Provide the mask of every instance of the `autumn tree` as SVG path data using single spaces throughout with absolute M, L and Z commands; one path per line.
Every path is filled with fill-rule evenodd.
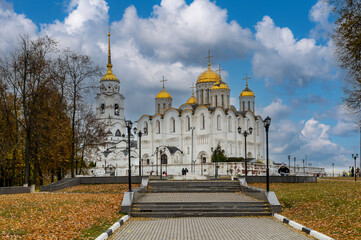
M 62 65 L 62 68 L 64 72 L 65 81 L 67 82 L 67 87 L 66 92 L 68 100 L 68 111 L 70 116 L 72 133 L 71 138 L 71 152 L 70 159 L 71 173 L 71 177 L 74 177 L 75 175 L 74 169 L 78 143 L 77 144 L 76 131 L 77 133 L 76 124 L 78 115 L 79 107 L 83 100 L 83 94 L 91 89 L 92 83 L 96 78 L 101 76 L 100 68 L 97 66 L 95 66 L 89 56 L 80 54 L 72 51 L 69 49 L 65 49 L 59 59 Z
M 358 119 L 361 119 L 361 0 L 340 0 L 338 1 L 334 1 L 335 11 L 338 15 L 338 18 L 336 22 L 336 27 L 333 37 L 336 47 L 335 53 L 340 63 L 341 67 L 347 71 L 346 81 L 347 85 L 345 89 L 346 96 L 344 99 L 345 104 Z M 361 121 L 358 122 L 361 126 Z

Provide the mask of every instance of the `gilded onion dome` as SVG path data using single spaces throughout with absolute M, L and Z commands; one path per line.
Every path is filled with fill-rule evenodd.
M 210 64 L 208 64 L 208 69 L 201 74 L 200 75 L 197 80 L 197 83 L 203 83 L 212 82 L 216 83 L 220 77 L 219 74 L 214 71 L 210 68 Z
M 186 103 L 189 104 L 196 104 L 197 100 L 196 102 L 196 96 L 195 98 L 193 88 L 195 87 L 192 87 L 192 96 L 188 99 Z
M 248 84 L 245 89 L 241 92 L 240 96 L 242 97 L 243 96 L 255 96 L 253 92 L 253 91 L 248 88 Z
M 227 84 L 221 80 L 221 79 L 220 77 L 219 81 L 214 84 L 211 89 L 212 90 L 224 89 L 229 90 L 229 88 Z
M 163 88 L 158 94 L 157 93 L 156 99 L 163 98 L 172 98 L 170 94 Z
M 119 81 L 116 76 L 112 73 L 111 54 L 110 45 L 110 32 L 108 32 L 108 62 L 107 67 L 108 69 L 106 74 L 102 77 L 101 81 L 110 80 L 116 81 L 120 82 Z
M 170 94 L 166 91 L 164 86 L 164 82 L 168 80 L 165 80 L 164 77 L 164 76 L 163 76 L 163 80 L 160 81 L 163 82 L 163 87 L 161 91 L 157 94 L 156 99 L 165 98 L 171 99 L 172 98 Z

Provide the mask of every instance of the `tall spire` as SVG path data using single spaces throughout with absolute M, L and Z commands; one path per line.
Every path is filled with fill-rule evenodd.
M 110 41 L 110 35 L 111 37 L 110 31 L 110 27 L 109 25 L 108 36 L 108 62 L 107 66 L 108 70 L 111 70 L 112 66 L 111 61 L 111 56 Z
M 110 35 L 111 37 L 110 31 L 110 27 L 109 25 L 108 36 L 108 61 L 107 65 L 106 65 L 108 69 L 106 74 L 102 77 L 101 81 L 104 80 L 114 80 L 119 82 L 119 81 L 116 76 L 112 73 L 111 54 L 110 43 Z

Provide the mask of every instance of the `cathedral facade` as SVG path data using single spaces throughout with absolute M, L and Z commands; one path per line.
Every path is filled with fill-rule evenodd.
M 138 141 L 141 147 L 143 167 L 148 170 L 150 165 L 163 165 L 163 169 L 170 166 L 189 166 L 193 167 L 203 165 L 212 165 L 211 160 L 212 152 L 218 145 L 224 150 L 227 157 L 247 157 L 248 161 L 264 162 L 264 124 L 263 119 L 255 114 L 255 94 L 249 89 L 246 76 L 246 88 L 240 93 L 238 109 L 230 103 L 230 89 L 217 72 L 212 70 L 209 62 L 208 67 L 197 79 L 195 96 L 193 90 L 191 97 L 183 104 L 177 108 L 172 106 L 172 95 L 165 90 L 163 77 L 163 88 L 157 95 L 155 99 L 155 113 L 151 115 L 142 115 L 138 121 L 138 129 L 143 130 L 143 135 Z M 253 133 L 247 136 L 247 150 L 245 154 L 245 136 L 238 131 L 239 126 L 243 131 L 253 128 Z M 200 170 L 203 175 L 208 175 L 206 166 Z M 169 170 L 170 174 L 180 173 L 180 168 L 174 172 Z
M 163 77 L 163 89 L 155 96 L 154 109 L 154 115 L 142 115 L 137 122 L 138 134 L 140 130 L 143 134 L 135 141 L 134 136 L 130 134 L 131 164 L 132 175 L 157 175 L 162 172 L 173 175 L 180 175 L 182 168 L 189 168 L 201 175 L 212 175 L 215 171 L 215 166 L 211 161 L 212 152 L 219 145 L 227 157 L 246 157 L 251 162 L 264 162 L 264 123 L 261 117 L 255 114 L 255 94 L 249 89 L 246 76 L 246 88 L 240 92 L 238 109 L 230 103 L 230 89 L 217 72 L 212 69 L 209 60 L 207 69 L 197 78 L 195 95 L 192 87 L 192 96 L 183 104 L 177 108 L 173 107 L 171 94 L 166 91 Z M 108 175 L 123 176 L 128 174 L 128 136 L 124 114 L 124 103 L 125 99 L 120 90 L 120 81 L 112 72 L 110 45 L 110 32 L 108 38 L 108 57 L 107 72 L 100 81 L 100 87 L 96 99 L 96 113 L 97 119 L 105 124 L 106 142 L 95 151 L 95 159 L 96 167 L 91 170 L 92 174 L 100 176 Z M 244 170 L 244 163 L 234 163 L 234 173 Z M 243 131 L 253 129 L 252 134 L 248 135 L 246 143 L 244 135 L 239 133 L 239 128 Z M 227 172 L 225 165 L 220 164 L 219 174 L 229 174 L 227 163 Z M 247 145 L 247 152 L 245 152 L 245 142 Z

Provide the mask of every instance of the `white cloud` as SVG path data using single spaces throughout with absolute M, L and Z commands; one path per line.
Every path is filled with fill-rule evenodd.
M 278 98 L 275 98 L 271 103 L 271 104 L 261 109 L 260 110 L 260 115 L 265 116 L 269 116 L 273 119 L 277 121 L 281 119 L 291 115 L 291 111 L 290 107 L 284 104 L 283 103 L 282 99 Z
M 260 46 L 256 50 L 252 60 L 254 74 L 258 77 L 271 78 L 275 79 L 279 83 L 286 83 L 294 88 L 294 85 L 303 86 L 314 78 L 327 79 L 331 78 L 330 71 L 330 63 L 332 60 L 332 50 L 330 46 L 317 45 L 315 39 L 309 38 L 304 38 L 297 40 L 290 29 L 286 27 L 282 28 L 278 27 L 269 16 L 264 16 L 261 22 L 258 22 L 256 26 L 256 39 Z
M 325 39 L 329 39 L 333 29 L 334 25 L 328 21 L 333 9 L 332 5 L 329 4 L 328 0 L 319 0 L 311 9 L 309 13 L 309 16 L 310 20 L 316 23 L 316 25 L 312 30 L 311 28 L 310 35 L 313 37 L 317 37 L 315 38 L 321 37 Z
M 8 53 L 14 49 L 17 46 L 19 34 L 27 34 L 30 36 L 34 36 L 37 32 L 37 28 L 35 24 L 23 14 L 16 14 L 13 10 L 10 4 L 4 1 L 0 1 L 0 20 L 1 24 L 0 33 L 1 38 L 0 43 L 0 53 L 4 54 Z

